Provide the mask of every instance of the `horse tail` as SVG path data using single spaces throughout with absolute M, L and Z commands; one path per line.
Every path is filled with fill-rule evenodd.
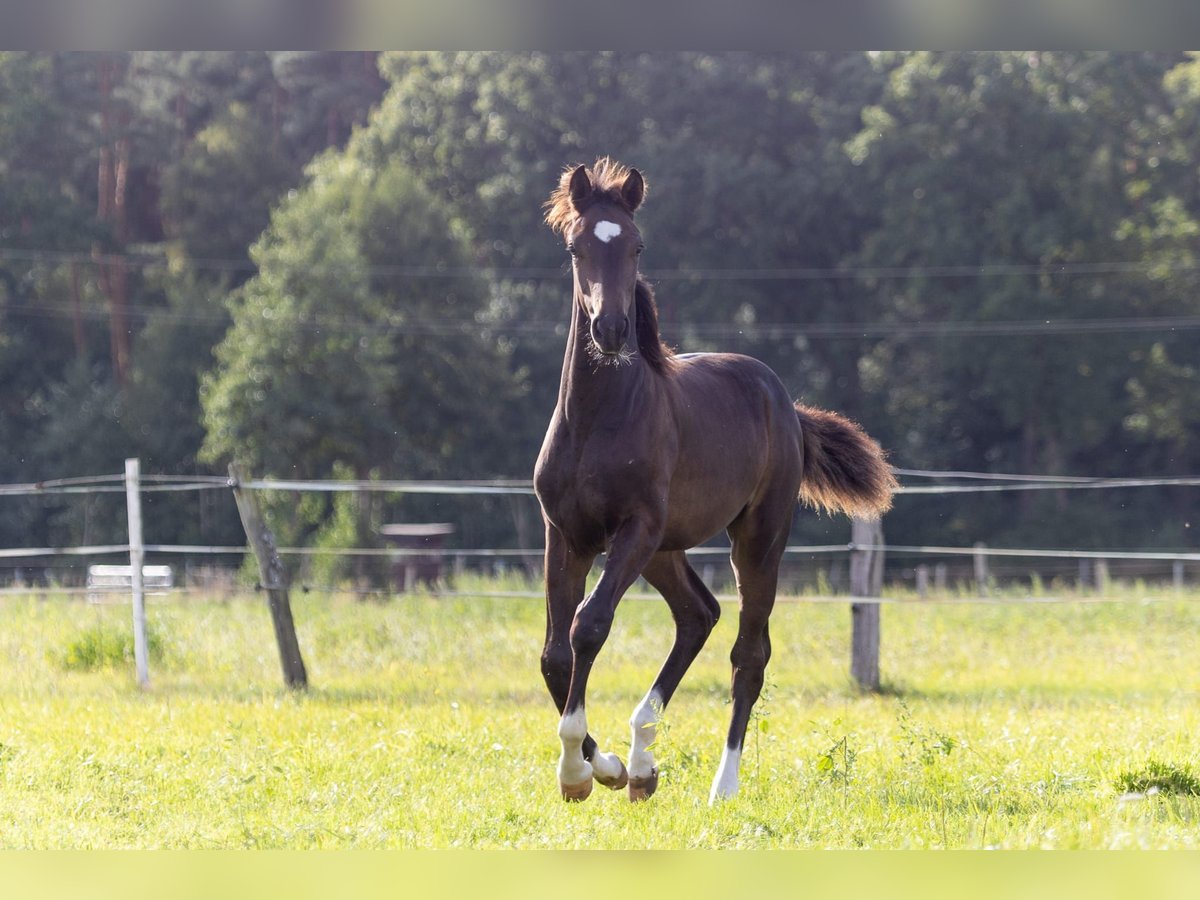
M 880 445 L 865 433 L 859 425 L 835 413 L 804 406 L 797 403 L 795 407 L 801 429 L 803 458 L 800 499 L 807 504 L 829 512 L 840 511 L 852 517 L 876 519 L 890 508 L 897 483 Z

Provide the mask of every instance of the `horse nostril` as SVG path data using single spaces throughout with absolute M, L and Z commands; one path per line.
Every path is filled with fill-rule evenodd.
M 599 315 L 590 322 L 590 334 L 595 345 L 603 352 L 609 354 L 616 354 L 625 342 L 630 332 L 630 325 L 628 317 L 623 315 Z

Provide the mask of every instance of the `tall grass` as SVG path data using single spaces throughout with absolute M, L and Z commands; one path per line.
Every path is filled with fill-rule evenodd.
M 1197 768 L 1200 596 L 1160 602 L 995 604 L 898 602 L 884 607 L 881 663 L 888 690 L 863 696 L 848 681 L 849 614 L 844 604 L 780 603 L 772 619 L 773 660 L 743 759 L 741 794 L 714 809 L 706 801 L 728 720 L 728 653 L 737 626 L 731 605 L 668 710 L 656 749 L 663 777 L 658 795 L 643 805 L 599 788 L 585 804 L 565 806 L 556 796 L 556 716 L 537 671 L 543 628 L 541 601 L 519 598 L 410 596 L 374 601 L 312 593 L 292 598 L 313 688 L 303 696 L 284 690 L 265 605 L 252 595 L 224 601 L 178 597 L 152 602 L 148 613 L 158 642 L 149 691 L 139 692 L 123 652 L 98 651 L 99 666 L 69 665 L 70 648 L 129 632 L 128 609 L 60 597 L 0 601 L 0 847 L 1088 847 L 1195 847 L 1200 841 L 1200 799 L 1180 787 Z M 651 682 L 671 643 L 672 625 L 663 603 L 628 599 L 593 674 L 588 700 L 589 726 L 605 748 L 627 753 L 629 714 Z

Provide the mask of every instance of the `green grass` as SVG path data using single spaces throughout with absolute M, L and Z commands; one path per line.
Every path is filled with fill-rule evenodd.
M 99 618 L 90 626 L 77 632 L 62 648 L 52 648 L 51 657 L 62 669 L 86 671 L 131 664 L 135 658 L 134 640 L 131 627 L 126 627 L 110 618 Z M 146 630 L 146 642 L 148 661 L 162 662 L 162 643 L 156 631 L 148 626 Z
M 1151 793 L 1164 792 L 1188 795 L 1200 795 L 1200 780 L 1189 765 L 1176 765 L 1152 759 L 1143 767 L 1135 771 L 1121 772 L 1116 781 L 1118 787 L 1129 793 Z
M 70 666 L 70 648 L 128 633 L 128 609 L 60 597 L 0 600 L 0 848 L 209 847 L 377 848 L 382 847 L 870 847 L 1037 848 L 1195 847 L 1200 844 L 1200 800 L 1188 788 L 1200 763 L 1200 596 L 1143 604 L 1131 592 L 1129 602 L 1040 604 L 898 603 L 884 606 L 882 656 L 886 693 L 861 696 L 848 681 L 849 613 L 843 604 L 780 602 L 772 619 L 773 661 L 744 755 L 742 793 L 713 809 L 706 800 L 727 724 L 728 656 L 737 622 L 731 605 L 671 706 L 656 749 L 662 772 L 659 794 L 643 805 L 599 788 L 585 804 L 565 805 L 557 798 L 555 715 L 538 673 L 543 605 L 537 600 L 411 597 L 370 603 L 318 594 L 296 595 L 292 602 L 313 688 L 304 696 L 283 690 L 268 614 L 261 598 L 152 600 L 148 616 L 158 644 L 149 692 L 138 691 L 124 650 L 103 652 L 98 666 Z M 672 625 L 662 602 L 626 601 L 592 678 L 588 721 L 603 746 L 627 753 L 629 716 L 668 650 Z

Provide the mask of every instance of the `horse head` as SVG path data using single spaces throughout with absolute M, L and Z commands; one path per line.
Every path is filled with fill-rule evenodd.
M 619 358 L 637 350 L 635 331 L 635 304 L 639 259 L 644 245 L 633 216 L 645 197 L 646 185 L 641 173 L 604 157 L 591 168 L 580 165 L 564 172 L 559 186 L 548 203 L 547 222 L 562 235 L 572 259 L 575 299 L 588 317 L 590 336 L 596 348 L 605 356 Z

